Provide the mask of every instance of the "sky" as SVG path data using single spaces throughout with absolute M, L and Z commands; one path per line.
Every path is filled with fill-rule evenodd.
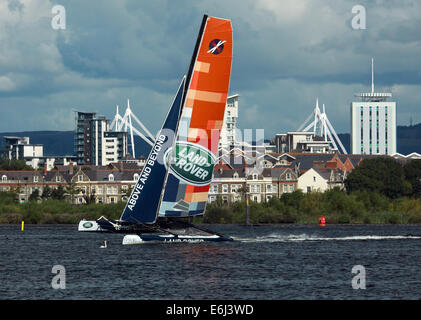
M 116 105 L 120 105 L 120 113 L 124 113 L 128 98 L 134 114 L 154 133 L 160 128 L 183 75 L 187 72 L 203 14 L 231 19 L 233 27 L 234 48 L 230 87 L 230 94 L 240 94 L 238 128 L 243 129 L 265 129 L 265 138 L 270 138 L 279 133 L 296 130 L 312 112 L 318 97 L 320 105 L 325 104 L 327 116 L 338 134 L 350 132 L 350 102 L 357 101 L 353 94 L 371 91 L 371 58 L 374 57 L 375 92 L 393 92 L 393 101 L 397 102 L 397 125 L 408 125 L 412 116 L 413 124 L 421 122 L 421 0 L 372 0 L 368 1 L 344 0 L 231 0 L 215 1 L 153 0 L 56 0 L 0 0 L 0 132 L 44 130 L 75 130 L 75 110 L 96 112 L 112 120 L 115 114 Z M 65 7 L 65 29 L 54 29 L 51 22 L 58 13 L 51 10 L 57 5 Z M 365 28 L 355 29 L 356 20 L 362 28 L 361 11 L 352 11 L 357 4 L 365 8 Z

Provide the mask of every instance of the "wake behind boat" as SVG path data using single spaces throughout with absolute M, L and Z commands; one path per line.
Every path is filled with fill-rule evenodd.
M 80 221 L 79 231 L 135 233 L 124 237 L 123 244 L 133 244 L 151 241 L 180 242 L 231 241 L 231 238 L 191 224 L 188 218 L 204 214 L 219 142 L 220 132 L 223 124 L 226 102 L 229 86 L 232 57 L 232 30 L 231 21 L 204 15 L 187 75 L 182 80 L 171 107 L 143 168 L 136 185 L 135 185 L 119 220 L 113 220 L 102 217 L 95 221 Z

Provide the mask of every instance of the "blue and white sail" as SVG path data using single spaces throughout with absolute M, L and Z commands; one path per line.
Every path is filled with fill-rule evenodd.
M 186 77 L 184 76 L 162 128 L 159 133 L 147 159 L 146 163 L 133 190 L 120 219 L 128 222 L 152 224 L 156 221 L 162 193 L 167 175 L 167 167 L 164 162 L 165 160 L 164 156 L 168 149 L 172 148 L 174 144 L 183 101 L 183 96 L 185 88 Z

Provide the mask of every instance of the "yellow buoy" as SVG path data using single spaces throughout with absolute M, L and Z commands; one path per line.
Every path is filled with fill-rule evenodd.
M 24 231 L 24 221 L 22 221 L 21 227 L 21 231 Z

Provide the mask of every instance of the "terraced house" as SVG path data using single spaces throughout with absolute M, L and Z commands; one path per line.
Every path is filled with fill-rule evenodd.
M 272 153 L 263 155 L 257 158 L 255 162 L 250 164 L 244 159 L 240 162 L 238 158 L 225 157 L 215 166 L 208 196 L 208 202 L 216 201 L 219 196 L 224 203 L 230 203 L 247 200 L 259 202 L 264 202 L 273 197 L 280 197 L 285 193 L 290 193 L 300 188 L 304 192 L 324 191 L 336 187 L 343 188 L 346 177 L 363 159 L 376 156 L 369 155 L 308 154 L 287 153 L 281 154 Z M 103 166 L 85 165 L 80 166 L 68 165 L 55 166 L 53 170 L 13 171 L 0 171 L 0 191 L 18 191 L 20 202 L 26 202 L 34 192 L 41 196 L 46 188 L 55 189 L 61 187 L 64 191 L 65 198 L 75 204 L 83 204 L 88 202 L 105 203 L 114 203 L 120 201 L 126 201 L 134 185 L 136 184 L 144 163 L 132 159 Z
M 82 204 L 88 201 L 94 201 L 98 203 L 114 203 L 122 200 L 126 200 L 132 188 L 136 183 L 142 168 L 137 163 L 121 163 L 112 164 L 105 166 L 56 166 L 53 170 L 47 171 L 0 171 L 1 182 L 0 183 L 0 191 L 18 191 L 20 203 L 28 201 L 30 196 L 36 191 L 40 197 L 48 186 L 51 190 L 63 187 L 65 197 L 74 204 Z
M 322 192 L 337 187 L 343 190 L 346 177 L 363 159 L 374 157 L 370 155 L 349 155 L 310 153 L 272 153 L 259 156 L 253 165 L 239 162 L 237 158 L 235 163 L 229 158 L 222 159 L 215 168 L 214 175 L 207 202 L 214 202 L 219 195 L 224 203 L 228 203 L 248 199 L 252 201 L 261 202 L 268 201 L 272 196 L 281 197 L 283 193 L 290 193 L 300 188 L 304 193 L 317 191 Z

